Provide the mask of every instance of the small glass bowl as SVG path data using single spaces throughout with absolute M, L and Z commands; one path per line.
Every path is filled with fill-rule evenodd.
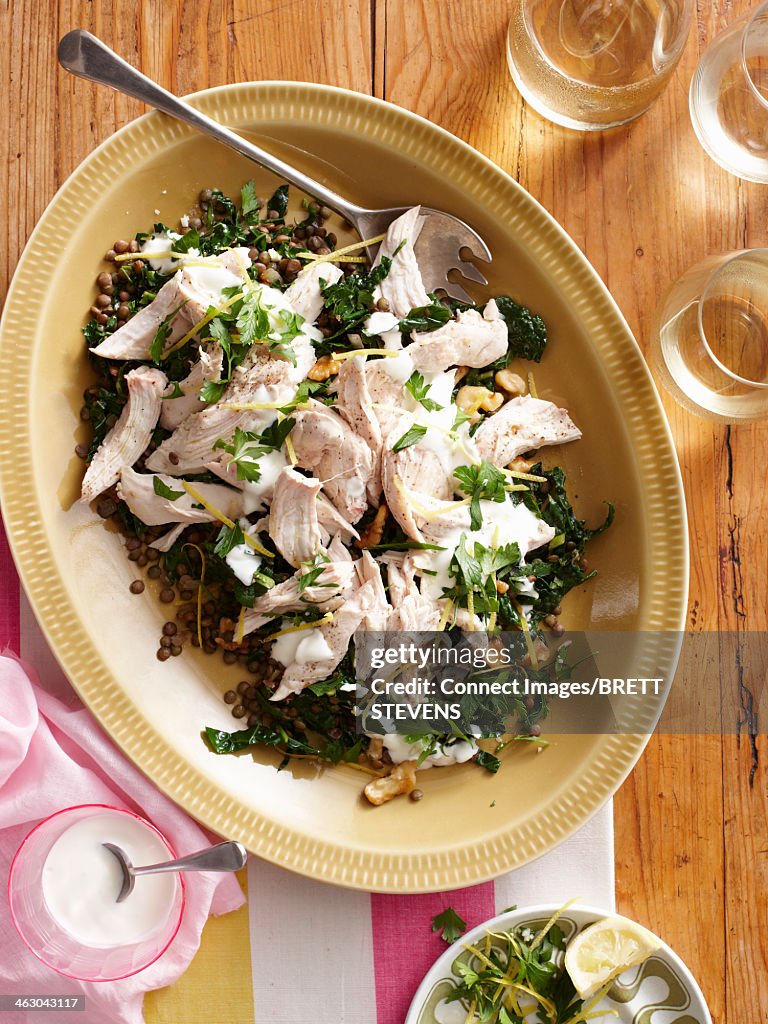
M 185 906 L 185 886 L 181 874 L 176 875 L 177 882 L 173 904 L 163 925 L 154 933 L 135 943 L 108 947 L 85 946 L 63 928 L 48 910 L 43 894 L 42 872 L 47 857 L 54 844 L 67 829 L 86 818 L 106 813 L 128 815 L 160 839 L 169 852 L 169 859 L 176 859 L 176 854 L 164 836 L 149 822 L 130 811 L 104 804 L 86 804 L 63 809 L 40 822 L 25 838 L 14 856 L 9 873 L 8 888 L 9 907 L 14 926 L 29 949 L 39 960 L 59 973 L 74 979 L 92 982 L 120 980 L 138 973 L 157 961 L 170 945 L 180 928 Z

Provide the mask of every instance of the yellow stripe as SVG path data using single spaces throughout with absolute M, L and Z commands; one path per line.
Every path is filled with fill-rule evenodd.
M 211 1024 L 215 1021 L 230 1024 L 254 1024 L 254 1013 L 248 909 L 246 904 L 237 911 L 218 917 L 210 917 L 204 928 L 200 948 L 187 971 L 172 986 L 146 994 L 144 1011 L 147 1024 Z M 237 874 L 242 887 L 247 895 L 247 868 Z

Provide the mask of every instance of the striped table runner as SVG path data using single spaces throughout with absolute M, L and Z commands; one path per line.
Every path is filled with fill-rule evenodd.
M 310 881 L 252 857 L 242 881 L 248 892 L 247 906 L 232 915 L 208 921 L 199 953 L 185 975 L 173 987 L 148 994 L 144 1009 L 149 1024 L 401 1024 L 420 980 L 445 946 L 431 930 L 431 917 L 450 904 L 472 927 L 511 905 L 544 902 L 564 902 L 573 897 L 608 910 L 614 909 L 612 808 L 609 803 L 584 827 L 556 850 L 528 866 L 479 886 L 437 894 L 397 896 L 354 892 Z M 71 690 L 39 629 L 19 583 L 4 533 L 0 527 L 0 649 L 9 646 L 36 669 L 42 682 L 59 695 Z

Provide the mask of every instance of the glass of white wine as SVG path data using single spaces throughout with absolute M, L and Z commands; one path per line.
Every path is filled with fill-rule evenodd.
M 677 401 L 691 412 L 710 419 L 732 423 L 768 418 L 768 249 L 760 248 L 711 257 L 691 267 L 668 291 L 656 311 L 652 334 L 652 364 L 657 376 Z
M 700 62 L 691 81 L 689 101 L 692 124 L 701 144 L 710 157 L 727 171 L 743 179 L 763 183 L 768 182 L 768 2 L 733 22 L 711 45 Z
M 644 113 L 665 87 L 682 54 L 694 11 L 694 0 L 514 0 L 507 38 L 507 56 L 511 76 L 526 101 L 543 116 L 563 126 L 579 130 L 601 130 L 621 125 Z

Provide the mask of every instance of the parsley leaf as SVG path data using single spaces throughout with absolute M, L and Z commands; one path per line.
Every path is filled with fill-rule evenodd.
M 455 942 L 467 929 L 467 924 L 455 910 L 449 906 L 443 911 L 432 918 L 432 932 L 441 932 L 441 937 L 446 943 L 451 944 Z
M 199 393 L 200 400 L 207 403 L 213 404 L 219 401 L 226 389 L 228 383 L 226 380 L 212 381 L 206 380 L 203 385 Z
M 270 338 L 268 342 L 270 350 L 289 360 L 294 367 L 298 364 L 291 342 L 301 335 L 305 320 L 300 314 L 284 309 L 278 312 L 278 319 L 282 321 L 283 327 L 278 329 L 279 339 Z
M 230 465 L 234 464 L 237 468 L 237 479 L 255 482 L 260 479 L 261 471 L 256 460 L 262 455 L 281 449 L 286 438 L 295 424 L 295 420 L 289 417 L 280 421 L 276 420 L 261 433 L 245 431 L 237 427 L 230 442 L 220 438 L 214 444 L 214 450 L 222 450 L 231 456 Z
M 506 501 L 506 478 L 503 472 L 486 460 L 482 460 L 479 465 L 457 467 L 454 471 L 454 475 L 459 482 L 461 489 L 465 495 L 471 497 L 470 512 L 472 531 L 478 530 L 482 524 L 482 514 L 480 504 L 481 499 L 491 500 L 495 502 L 502 503 Z
M 430 385 L 426 384 L 424 377 L 417 369 L 405 383 L 405 387 L 417 402 L 418 402 L 428 411 L 437 411 L 445 408 L 435 401 L 427 397 Z
M 429 305 L 413 308 L 399 324 L 399 329 L 401 333 L 419 332 L 424 333 L 431 332 L 444 325 L 451 317 L 451 311 L 439 302 L 435 301 Z
M 392 452 L 399 452 L 415 444 L 425 436 L 427 432 L 427 427 L 419 424 L 414 424 L 401 438 L 396 441 L 392 448 Z
M 255 483 L 261 478 L 261 471 L 256 460 L 264 451 L 260 441 L 260 434 L 244 431 L 237 426 L 230 444 L 223 439 L 218 439 L 213 446 L 215 450 L 221 449 L 231 456 L 230 465 L 234 464 L 237 469 L 237 479 Z
M 221 558 L 225 558 L 234 548 L 241 544 L 245 543 L 243 532 L 239 525 L 235 523 L 234 527 L 222 526 L 217 537 L 213 550 L 214 554 Z
M 172 322 L 188 300 L 184 300 L 181 304 L 171 311 L 158 327 L 149 348 L 149 357 L 155 364 L 160 363 L 163 357 L 168 337 L 171 331 Z
M 455 587 L 444 589 L 444 596 L 449 597 L 457 606 L 468 608 L 471 603 L 475 613 L 486 613 L 499 612 L 500 602 L 496 587 L 496 574 L 509 566 L 519 566 L 520 554 L 518 544 L 511 543 L 498 548 L 487 548 L 475 539 L 471 552 L 467 545 L 467 534 L 462 534 L 449 568 L 449 572 L 456 581 Z
M 220 317 L 216 317 L 208 323 L 208 330 L 210 337 L 217 341 L 227 356 L 230 355 L 232 347 L 232 339 L 229 331 L 224 322 Z
M 276 419 L 258 435 L 260 445 L 264 448 L 265 452 L 271 450 L 280 450 L 296 422 L 294 418 L 288 417 L 281 420 Z
M 318 382 L 305 379 L 299 384 L 293 399 L 285 406 L 281 407 L 278 411 L 286 415 L 292 412 L 299 406 L 307 404 L 310 396 L 320 393 L 327 393 L 327 388 L 329 381 L 324 381 Z M 318 395 L 322 401 L 323 394 Z
M 329 556 L 319 552 L 313 559 L 300 563 L 305 570 L 298 579 L 298 593 L 301 593 L 310 586 L 313 585 L 325 570 L 326 566 L 330 561 Z M 326 584 L 323 586 L 336 586 L 333 584 Z
M 240 337 L 240 343 L 250 347 L 255 341 L 266 341 L 270 327 L 267 310 L 261 305 L 260 296 L 257 291 L 251 290 L 244 296 L 237 315 L 236 324 Z
M 241 191 L 241 211 L 243 216 L 246 217 L 251 213 L 258 210 L 259 207 L 253 179 L 242 186 Z
M 173 502 L 184 495 L 185 491 L 176 491 L 167 486 L 158 476 L 153 476 L 153 488 L 155 494 L 168 500 Z
M 194 248 L 199 250 L 201 239 L 198 231 L 194 229 L 190 229 L 178 239 L 174 239 L 172 243 L 172 251 L 175 253 L 187 253 L 190 249 Z
M 457 406 L 456 415 L 452 428 L 452 432 L 456 432 L 460 426 L 467 422 L 471 419 L 471 415 Z
M 169 400 L 184 397 L 185 393 L 181 387 L 179 381 L 169 381 L 169 386 L 172 385 L 173 391 L 168 395 L 163 395 L 163 399 Z

